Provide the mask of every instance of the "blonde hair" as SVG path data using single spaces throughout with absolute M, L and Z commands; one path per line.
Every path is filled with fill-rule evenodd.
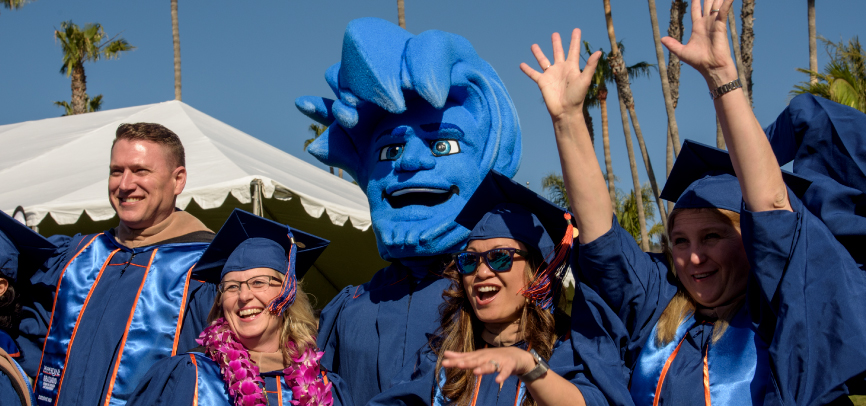
M 318 326 L 317 319 L 314 315 L 308 295 L 302 290 L 302 282 L 298 281 L 294 303 L 283 311 L 281 316 L 282 322 L 280 333 L 280 347 L 284 365 L 290 365 L 292 357 L 296 357 L 307 349 L 316 347 L 316 337 Z M 224 316 L 222 309 L 222 292 L 218 292 L 207 319 L 208 324 Z M 294 341 L 297 353 L 291 353 L 286 344 Z
M 697 304 L 680 283 L 677 292 L 668 304 L 659 319 L 657 326 L 656 344 L 660 346 L 666 345 L 673 341 L 677 330 L 684 320 L 694 314 L 697 308 Z M 663 243 L 666 256 L 670 265 L 670 269 L 676 279 L 677 277 L 676 269 L 672 259 L 672 253 L 669 241 L 677 216 L 684 211 L 699 211 L 713 214 L 717 220 L 734 227 L 740 231 L 740 214 L 729 210 L 714 208 L 697 208 L 695 209 L 675 209 L 669 215 L 667 235 Z M 744 301 L 744 297 L 739 297 L 733 306 L 729 306 L 724 313 L 717 314 L 718 318 L 714 324 L 712 342 L 715 343 L 722 337 L 729 325 L 730 320 L 735 314 Z

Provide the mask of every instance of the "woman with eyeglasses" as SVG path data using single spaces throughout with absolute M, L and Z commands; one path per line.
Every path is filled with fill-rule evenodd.
M 210 326 L 202 332 L 198 341 L 202 345 L 187 353 L 157 362 L 133 393 L 128 405 L 152 405 L 161 404 L 184 405 L 333 405 L 331 384 L 326 382 L 317 362 L 321 355 L 316 346 L 316 322 L 308 299 L 298 283 L 299 278 L 328 244 L 325 240 L 236 209 L 203 255 L 193 272 L 193 277 L 219 284 L 218 293 L 208 319 Z
M 490 173 L 456 220 L 472 230 L 465 250 L 455 254 L 444 275 L 452 284 L 443 294 L 445 301 L 440 307 L 441 324 L 435 337 L 415 355 L 419 358 L 398 374 L 392 387 L 373 399 L 368 405 L 421 404 L 444 405 L 563 405 L 608 404 L 576 352 L 569 317 L 563 310 L 565 303 L 561 279 L 568 270 L 568 259 L 573 233 L 567 215 L 560 209 L 522 186 L 495 172 Z M 603 375 L 608 371 L 591 371 Z

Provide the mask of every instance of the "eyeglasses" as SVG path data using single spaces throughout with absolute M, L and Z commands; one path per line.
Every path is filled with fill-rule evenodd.
M 227 281 L 219 283 L 219 289 L 221 293 L 234 294 L 239 293 L 241 289 L 241 285 L 246 284 L 250 291 L 259 292 L 266 290 L 271 286 L 271 280 L 275 281 L 281 284 L 283 282 L 278 278 L 273 276 L 263 275 L 256 276 L 245 281 Z
M 491 250 L 483 252 L 463 251 L 453 254 L 453 256 L 458 272 L 462 274 L 467 275 L 474 273 L 478 269 L 479 260 L 482 258 L 487 265 L 492 271 L 499 272 L 509 271 L 513 264 L 513 258 L 515 253 L 524 257 L 528 257 L 528 252 L 514 248 L 496 248 Z

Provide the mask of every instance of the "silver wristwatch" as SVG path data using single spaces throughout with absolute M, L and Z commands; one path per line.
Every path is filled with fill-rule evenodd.
M 711 98 L 714 100 L 720 97 L 725 94 L 742 87 L 742 85 L 739 78 L 728 83 L 722 85 L 717 88 L 710 91 Z
M 536 362 L 536 366 L 533 369 L 526 373 L 521 375 L 518 377 L 522 382 L 527 383 L 531 382 L 539 378 L 543 375 L 549 370 L 549 366 L 546 362 L 534 349 L 530 349 L 529 352 L 532 356 Z

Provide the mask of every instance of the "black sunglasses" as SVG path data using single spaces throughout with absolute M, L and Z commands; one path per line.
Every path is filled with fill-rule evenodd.
M 452 255 L 459 273 L 466 275 L 473 274 L 477 269 L 481 257 L 487 265 L 492 271 L 499 272 L 509 271 L 512 267 L 514 254 L 516 253 L 524 257 L 528 257 L 528 252 L 514 248 L 497 248 L 484 252 L 462 251 Z

